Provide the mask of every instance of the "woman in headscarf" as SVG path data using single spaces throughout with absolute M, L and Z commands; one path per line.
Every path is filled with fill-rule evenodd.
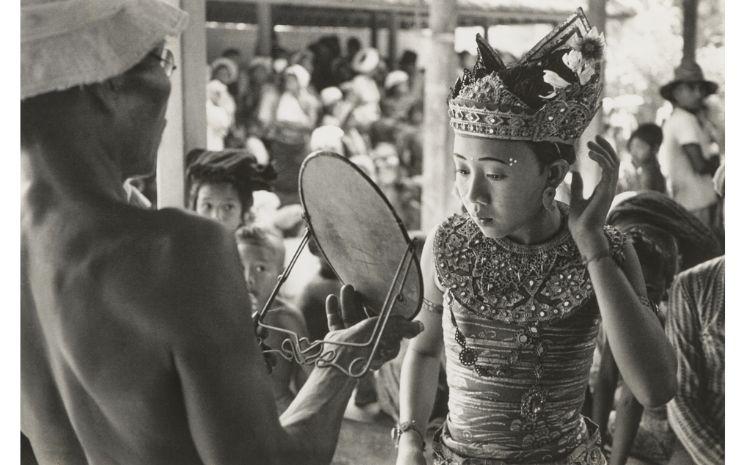
M 668 291 L 676 274 L 722 254 L 722 249 L 712 230 L 679 204 L 664 194 L 651 191 L 647 191 L 624 196 L 611 211 L 607 222 L 617 227 L 631 239 L 640 261 L 650 301 L 656 306 L 663 308 L 667 301 Z M 608 421 L 613 404 L 619 377 L 618 369 L 609 345 L 599 336 L 601 351 L 599 373 L 594 387 L 593 408 L 593 419 L 598 423 L 603 437 L 608 432 L 612 435 L 610 465 L 624 465 L 630 455 L 654 464 L 665 465 L 670 458 L 673 448 L 675 437 L 668 423 L 665 407 L 646 409 L 638 402 L 625 384 L 620 387 L 620 395 L 615 416 L 610 425 Z M 664 310 L 658 313 L 663 320 L 665 314 Z
M 197 149 L 187 154 L 187 175 L 189 182 L 189 208 L 199 214 L 217 221 L 231 231 L 235 231 L 241 226 L 250 221 L 250 211 L 253 204 L 253 192 L 259 190 L 270 190 L 273 182 L 276 178 L 276 173 L 271 165 L 267 166 L 259 165 L 253 155 L 246 150 L 234 149 L 219 151 L 209 151 Z
M 580 10 L 552 31 L 515 65 L 508 67 L 483 39 L 477 38 L 480 54 L 477 64 L 456 82 L 449 100 L 450 122 L 455 131 L 454 150 L 455 190 L 466 212 L 445 220 L 428 236 L 421 259 L 424 285 L 423 310 L 416 316 L 426 329 L 409 345 L 402 368 L 400 424 L 393 430 L 398 441 L 398 465 L 424 464 L 424 437 L 435 394 L 440 352 L 444 349 L 449 390 L 449 416 L 433 440 L 434 464 L 605 464 L 597 428 L 580 414 L 601 319 L 621 373 L 634 394 L 647 406 L 663 405 L 675 394 L 675 356 L 650 305 L 637 256 L 620 231 L 605 224 L 618 176 L 618 158 L 608 142 L 599 137 L 588 143 L 590 158 L 600 166 L 603 176 L 589 199 L 583 199 L 581 175 L 573 173 L 570 205 L 555 202 L 556 191 L 575 159 L 574 144 L 595 115 L 601 94 L 604 39 L 589 24 Z
M 317 121 L 321 103 L 309 92 L 310 74 L 308 70 L 299 64 L 295 64 L 288 67 L 284 72 L 284 88 L 278 103 L 273 124 L 269 135 L 270 141 L 270 151 L 279 175 L 275 187 L 283 205 L 298 203 L 297 182 L 300 166 L 303 160 L 308 153 L 308 145 L 311 133 Z

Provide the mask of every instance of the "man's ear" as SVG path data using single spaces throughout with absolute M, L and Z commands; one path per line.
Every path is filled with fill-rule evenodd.
M 120 97 L 120 92 L 123 85 L 122 76 L 116 76 L 90 86 L 90 92 L 97 105 L 104 111 L 107 113 L 113 113 L 118 105 Z
M 570 166 L 566 159 L 560 159 L 550 163 L 546 168 L 548 174 L 546 182 L 548 187 L 557 188 L 561 183 L 564 179 L 569 170 Z

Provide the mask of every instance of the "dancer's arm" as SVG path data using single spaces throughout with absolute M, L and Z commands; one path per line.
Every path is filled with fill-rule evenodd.
M 593 421 L 598 425 L 603 441 L 607 443 L 608 435 L 608 421 L 610 413 L 613 408 L 614 397 L 618 380 L 618 370 L 607 340 L 601 348 L 601 354 L 600 365 L 594 388 L 592 407 Z
M 410 342 L 402 365 L 400 393 L 400 422 L 415 421 L 420 435 L 411 430 L 403 434 L 400 439 L 397 462 L 400 465 L 425 465 L 421 436 L 425 436 L 428 422 L 435 400 L 443 341 L 441 320 L 442 316 L 442 294 L 435 284 L 433 251 L 432 246 L 433 234 L 430 235 L 425 243 L 421 261 L 424 281 L 424 301 L 423 306 L 416 319 L 424 324 L 424 331 Z
M 633 443 L 636 437 L 641 419 L 644 409 L 635 398 L 625 384 L 621 388 L 621 396 L 616 410 L 615 429 L 613 436 L 612 451 L 609 465 L 625 465 L 631 451 Z
M 573 174 L 569 228 L 581 254 L 588 260 L 587 266 L 597 299 L 606 334 L 620 373 L 635 396 L 644 406 L 652 407 L 664 404 L 672 398 L 676 390 L 676 364 L 674 352 L 657 317 L 648 306 L 642 304 L 642 296 L 646 301 L 646 291 L 640 264 L 632 245 L 628 242 L 624 248 L 624 260 L 620 266 L 611 258 L 609 242 L 602 230 L 614 193 L 618 177 L 618 158 L 609 143 L 598 136 L 595 142 L 589 141 L 590 157 L 602 168 L 602 177 L 590 198 L 585 200 L 582 195 L 582 180 L 579 173 Z

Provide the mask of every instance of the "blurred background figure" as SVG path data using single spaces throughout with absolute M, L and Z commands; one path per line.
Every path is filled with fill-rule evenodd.
M 661 172 L 657 156 L 663 137 L 662 128 L 652 123 L 644 123 L 634 130 L 628 140 L 627 147 L 630 157 L 622 162 L 619 177 L 618 192 L 651 190 L 666 193 L 665 179 Z
M 237 245 L 248 290 L 254 307 L 248 310 L 254 313 L 261 310 L 275 287 L 278 277 L 284 269 L 285 247 L 281 236 L 257 226 L 245 226 L 236 231 Z M 275 355 L 271 375 L 276 403 L 280 413 L 284 412 L 306 380 L 311 367 L 302 366 Z M 303 316 L 298 309 L 281 297 L 276 297 L 263 322 L 267 325 L 294 332 L 299 338 L 308 337 L 308 331 Z M 279 349 L 287 335 L 277 331 L 267 331 L 263 343 L 274 350 Z
M 712 129 L 706 115 L 704 99 L 717 91 L 718 87 L 716 83 L 705 79 L 701 68 L 697 63 L 690 61 L 683 61 L 676 69 L 672 80 L 660 88 L 660 94 L 672 103 L 673 111 L 663 125 L 663 140 L 660 150 L 660 163 L 662 171 L 666 178 L 668 194 L 702 221 L 716 231 L 721 229 L 722 219 L 717 217 L 717 206 L 718 200 L 713 188 L 712 177 L 720 163 L 718 146 L 713 139 Z

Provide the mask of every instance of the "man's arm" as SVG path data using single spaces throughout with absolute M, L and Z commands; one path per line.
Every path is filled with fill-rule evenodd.
M 232 237 L 213 225 L 203 225 L 201 233 L 174 248 L 172 255 L 181 257 L 171 261 L 179 272 L 173 293 L 178 314 L 171 332 L 171 349 L 175 367 L 178 373 L 187 416 L 195 445 L 203 461 L 212 465 L 247 463 L 274 464 L 318 464 L 330 462 L 336 446 L 342 415 L 354 385 L 354 380 L 332 368 L 315 370 L 283 417 L 283 428 L 278 419 L 269 376 L 257 343 L 249 308 L 249 300 L 241 273 L 237 250 Z M 417 324 L 405 321 L 399 317 L 391 317 L 389 327 L 383 339 L 388 345 L 397 344 L 402 336 L 413 337 L 419 330 Z M 374 319 L 368 319 L 347 330 L 338 331 L 347 324 L 337 323 L 329 337 L 350 341 L 368 337 L 374 324 Z M 347 358 L 360 354 L 340 349 L 340 354 Z M 342 306 L 346 309 L 352 307 L 356 302 L 346 302 L 343 295 Z M 343 293 L 355 292 L 349 288 Z
M 719 464 L 724 463 L 723 441 L 706 419 L 706 415 L 700 411 L 699 386 L 699 378 L 704 375 L 704 364 L 700 340 L 701 329 L 696 306 L 685 285 L 685 275 L 677 279 L 673 286 L 666 329 L 666 333 L 676 352 L 678 368 L 678 390 L 676 396 L 668 405 L 668 413 L 671 426 L 690 454 L 701 464 Z
M 683 151 L 690 163 L 693 169 L 696 173 L 713 175 L 716 171 L 719 165 L 719 158 L 715 156 L 708 159 L 705 158 L 703 154 L 702 147 L 697 143 L 689 143 L 682 146 Z

